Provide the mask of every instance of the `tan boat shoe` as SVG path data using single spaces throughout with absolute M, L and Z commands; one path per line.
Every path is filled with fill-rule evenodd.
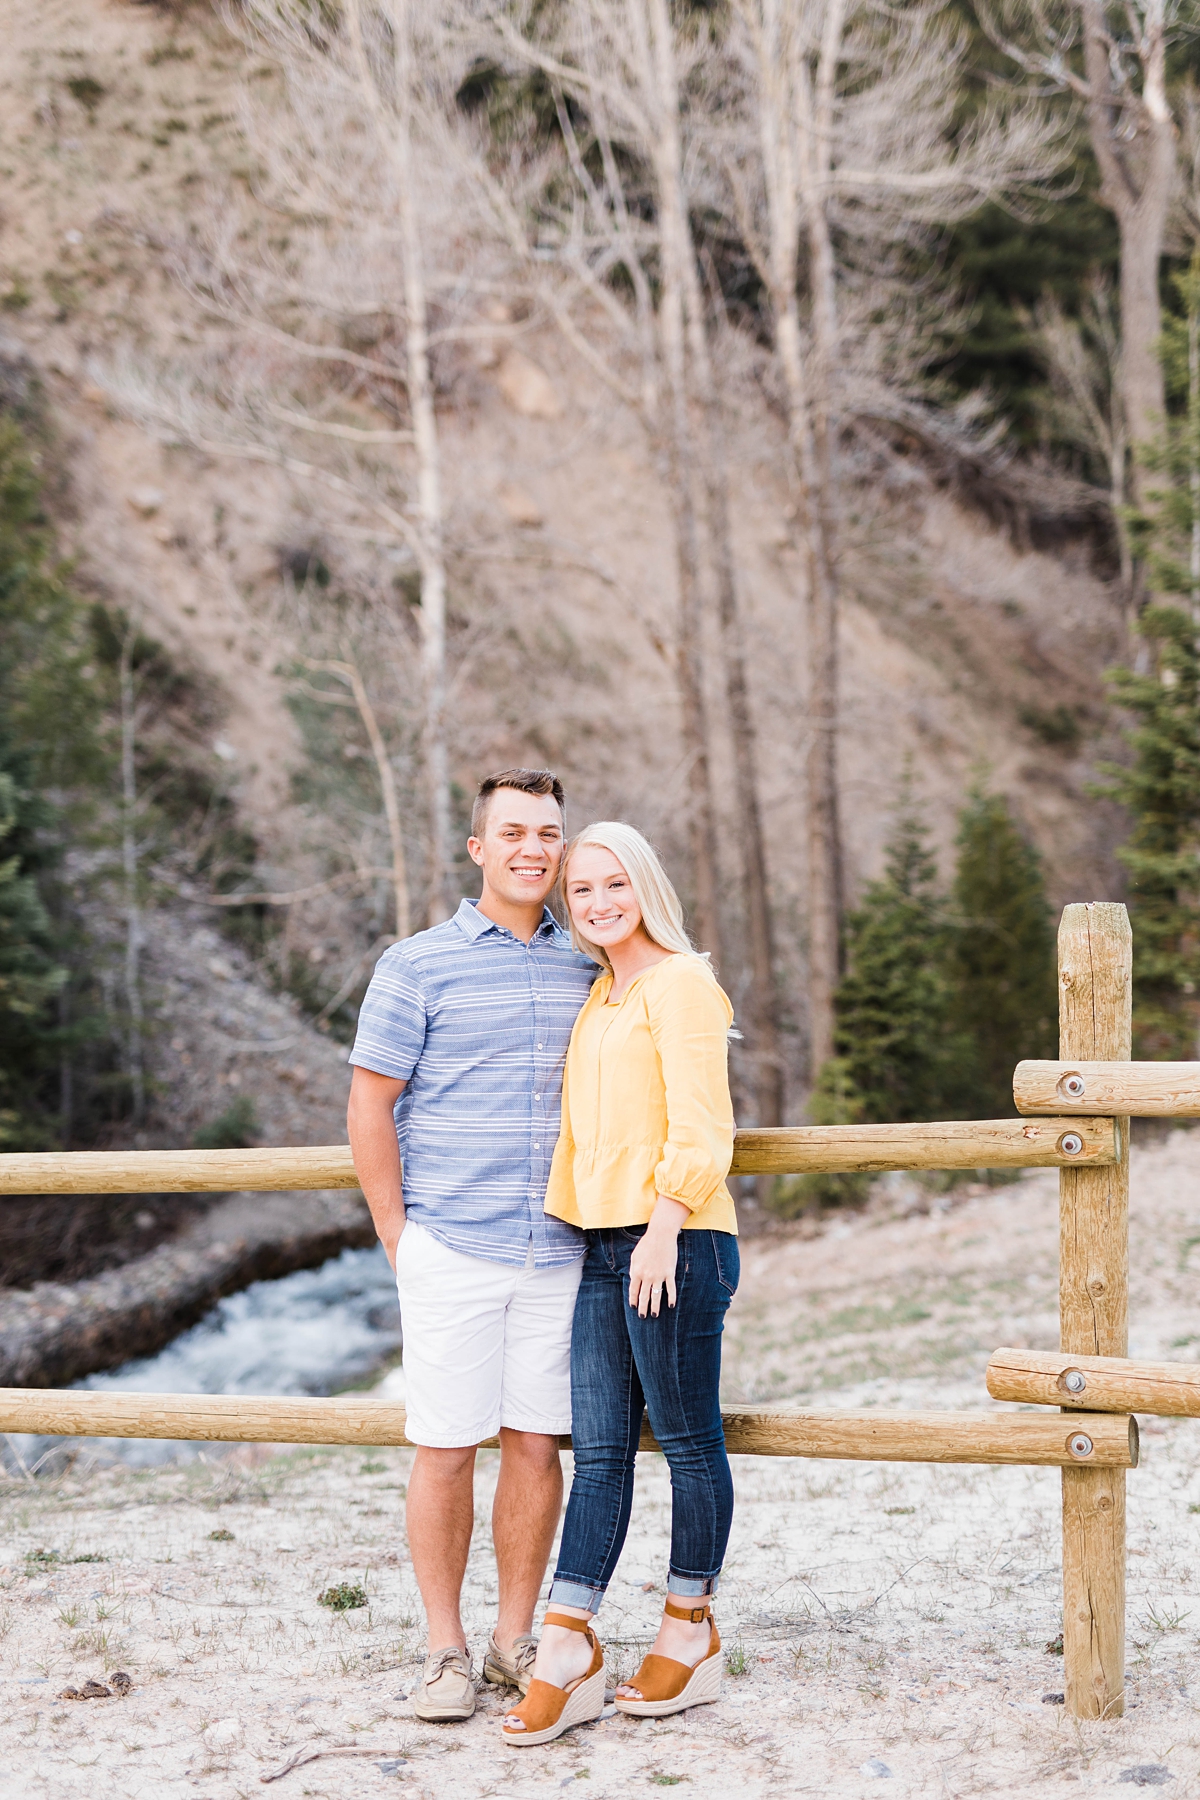
M 430 1653 L 426 1659 L 421 1680 L 414 1697 L 414 1710 L 418 1718 L 430 1722 L 465 1720 L 474 1714 L 476 1703 L 476 1691 L 469 1652 L 459 1647 L 453 1646 Z
M 502 1687 L 515 1687 L 524 1695 L 528 1692 L 537 1648 L 537 1640 L 531 1633 L 514 1638 L 511 1653 L 507 1655 L 501 1651 L 494 1633 L 490 1639 L 483 1666 L 483 1678 L 489 1683 Z

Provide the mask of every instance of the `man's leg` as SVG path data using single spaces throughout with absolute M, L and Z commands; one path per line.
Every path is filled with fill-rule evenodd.
M 414 1572 L 428 1616 L 428 1643 L 431 1653 L 465 1644 L 459 1603 L 473 1527 L 473 1474 L 477 1443 L 495 1434 L 500 1422 L 505 1312 L 518 1271 L 455 1252 L 410 1220 L 398 1241 L 396 1269 L 403 1330 L 409 1437 L 418 1446 L 408 1488 L 407 1525 Z
M 472 1534 L 475 1448 L 435 1448 L 424 1446 L 417 1450 L 408 1485 L 406 1509 L 407 1532 L 414 1573 L 427 1616 L 429 1650 L 434 1651 L 453 1646 L 466 1647 L 460 1611 L 460 1598 Z
M 495 1637 L 501 1652 L 511 1655 L 514 1639 L 531 1633 L 534 1613 L 562 1507 L 563 1479 L 557 1437 L 502 1428 L 500 1470 L 493 1504 L 492 1527 L 498 1571 L 499 1609 Z
M 500 1470 L 493 1509 L 493 1535 L 499 1575 L 499 1607 L 495 1641 L 502 1656 L 511 1657 L 514 1640 L 528 1636 L 562 1508 L 563 1481 L 557 1437 L 569 1433 L 571 1420 L 570 1365 L 572 1324 L 582 1265 L 582 1260 L 540 1271 L 527 1264 L 516 1285 L 505 1316 Z

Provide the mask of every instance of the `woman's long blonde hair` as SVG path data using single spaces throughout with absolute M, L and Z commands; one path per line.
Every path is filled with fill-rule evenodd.
M 566 896 L 570 861 L 576 850 L 587 845 L 607 849 L 618 859 L 628 876 L 641 911 L 643 927 L 651 940 L 666 950 L 683 953 L 707 961 L 694 948 L 686 932 L 681 903 L 654 847 L 637 829 L 621 821 L 599 821 L 578 832 L 568 844 L 561 864 L 560 893 L 574 947 L 611 970 L 611 963 L 604 949 L 588 940 L 577 929 Z

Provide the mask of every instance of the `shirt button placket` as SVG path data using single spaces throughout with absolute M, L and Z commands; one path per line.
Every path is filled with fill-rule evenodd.
M 544 1111 L 540 1086 L 541 1072 L 534 1053 L 535 1078 L 539 1083 L 539 1091 L 532 1094 L 531 1111 L 531 1181 L 528 1199 L 529 1225 L 534 1248 L 535 1260 L 544 1242 L 544 1223 L 537 1199 L 544 1185 L 543 1175 L 545 1131 Z M 542 1047 L 538 1040 L 542 1029 L 540 1015 L 540 991 L 535 946 L 537 939 L 536 933 L 527 946 L 532 1018 L 532 1038 L 538 1049 Z

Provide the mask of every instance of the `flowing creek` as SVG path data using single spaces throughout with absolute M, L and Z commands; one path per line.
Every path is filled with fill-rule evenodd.
M 220 1301 L 203 1319 L 155 1355 L 86 1378 L 74 1385 L 92 1391 L 133 1390 L 152 1393 L 273 1394 L 327 1394 L 363 1383 L 397 1356 L 402 1341 L 394 1277 L 381 1246 L 347 1250 L 318 1268 L 255 1284 Z M 14 1434 L 7 1443 L 27 1470 L 60 1444 L 82 1442 L 105 1459 L 144 1467 L 217 1450 L 217 1445 L 142 1439 L 71 1440 Z M 388 1398 L 402 1398 L 402 1375 L 385 1377 Z

